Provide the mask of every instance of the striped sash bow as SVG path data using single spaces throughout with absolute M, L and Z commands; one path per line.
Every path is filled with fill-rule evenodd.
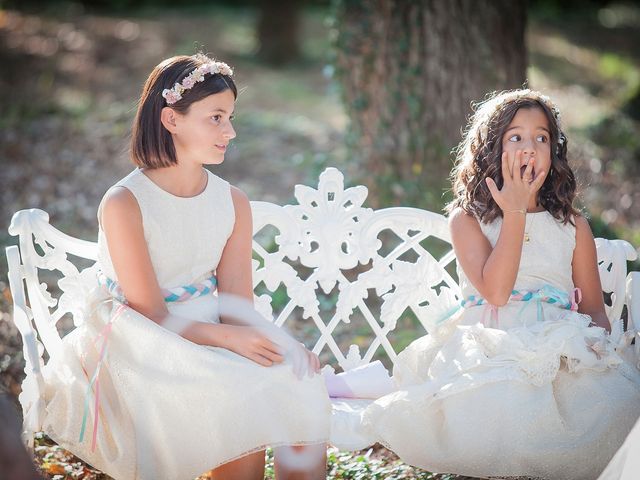
M 518 301 L 525 302 L 520 312 L 521 314 L 531 303 L 535 303 L 537 310 L 537 321 L 543 320 L 543 316 L 542 303 L 552 304 L 560 308 L 573 311 L 577 311 L 582 298 L 581 289 L 575 288 L 569 292 L 557 288 L 548 284 L 544 284 L 540 289 L 534 290 L 512 290 L 509 300 L 509 302 Z M 447 320 L 461 308 L 469 308 L 475 306 L 485 306 L 485 310 L 481 322 L 486 325 L 486 315 L 489 314 L 493 322 L 497 325 L 499 307 L 492 305 L 484 298 L 478 295 L 472 295 L 462 300 L 459 305 L 446 313 L 447 314 L 437 321 L 438 324 L 442 323 Z
M 216 290 L 217 280 L 215 276 L 211 275 L 201 282 L 186 285 L 167 289 L 161 289 L 162 294 L 165 302 L 169 303 L 174 302 L 182 302 L 214 292 Z M 117 282 L 110 278 L 100 271 L 98 274 L 98 283 L 107 290 L 110 295 L 122 303 L 127 303 L 123 291 Z

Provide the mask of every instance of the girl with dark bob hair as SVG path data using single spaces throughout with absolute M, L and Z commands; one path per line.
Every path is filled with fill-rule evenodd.
M 452 173 L 454 198 L 448 207 L 451 238 L 456 255 L 462 298 L 457 310 L 434 320 L 430 334 L 413 342 L 400 354 L 393 373 L 401 391 L 378 400 L 365 412 L 364 421 L 379 441 L 395 451 L 405 461 L 429 470 L 486 478 L 516 477 L 581 480 L 596 479 L 622 443 L 640 413 L 640 373 L 621 320 L 610 323 L 605 313 L 594 240 L 586 219 L 575 209 L 576 181 L 567 160 L 567 139 L 561 125 L 559 110 L 549 98 L 531 89 L 496 93 L 478 106 L 458 150 L 457 163 Z
M 212 478 L 263 479 L 266 446 L 275 446 L 277 478 L 325 478 L 326 443 L 329 434 L 330 405 L 316 356 L 253 310 L 252 255 L 252 220 L 249 200 L 243 192 L 203 167 L 220 165 L 236 132 L 232 124 L 237 94 L 231 67 L 202 54 L 168 58 L 155 67 L 145 82 L 132 128 L 131 157 L 137 168 L 107 191 L 99 207 L 98 260 L 93 275 L 86 276 L 85 297 L 75 299 L 88 305 L 86 321 L 65 338 L 61 352 L 48 363 L 45 431 L 62 446 L 117 480 L 191 479 L 211 469 Z

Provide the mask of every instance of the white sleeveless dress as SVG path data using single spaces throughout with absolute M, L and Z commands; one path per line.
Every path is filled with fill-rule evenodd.
M 113 312 L 114 304 L 96 282 L 92 294 L 76 301 L 87 302 L 87 311 L 93 311 L 86 321 L 64 338 L 61 354 L 50 359 L 45 371 L 46 387 L 46 411 L 43 430 L 58 443 L 92 465 L 118 480 L 133 479 L 191 479 L 214 467 L 268 446 L 326 442 L 329 436 L 330 420 L 330 403 L 321 375 L 299 381 L 288 364 L 265 368 L 226 349 L 197 345 L 169 331 L 129 308 L 113 321 L 100 374 L 100 412 L 96 448 L 92 451 L 94 395 L 90 395 L 87 425 L 83 441 L 79 442 L 88 384 L 98 363 L 100 336 Z M 207 189 L 195 197 L 183 198 L 174 196 L 163 190 L 137 169 L 118 183 L 133 192 L 141 210 L 145 237 L 156 276 L 162 289 L 197 283 L 215 271 L 236 220 L 229 184 L 208 171 Z M 210 294 L 182 302 L 167 304 L 170 312 L 185 318 L 205 322 L 218 322 L 215 296 Z M 100 230 L 98 267 L 108 277 L 117 281 L 104 234 Z
M 611 460 L 606 468 L 597 480 L 637 480 L 640 470 L 640 419 L 629 434 L 622 446 Z
M 621 444 L 640 414 L 640 376 L 636 367 L 624 361 L 622 349 L 628 353 L 632 348 L 617 348 L 601 328 L 589 327 L 590 317 L 534 297 L 528 301 L 512 301 L 497 309 L 487 305 L 470 306 L 457 316 L 443 323 L 440 330 L 415 341 L 400 354 L 393 372 L 399 390 L 376 401 L 364 413 L 364 427 L 372 441 L 379 441 L 397 453 L 404 461 L 431 471 L 481 477 L 528 476 L 549 479 L 589 480 L 597 478 Z M 545 295 L 573 290 L 571 262 L 575 245 L 575 226 L 558 222 L 547 211 L 527 215 L 526 229 L 531 241 L 524 243 L 515 291 L 535 291 L 544 287 Z M 493 247 L 497 243 L 502 220 L 480 226 Z M 460 284 L 465 298 L 480 295 L 459 269 Z

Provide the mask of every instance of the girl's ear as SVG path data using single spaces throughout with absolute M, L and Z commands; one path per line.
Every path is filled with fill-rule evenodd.
M 164 107 L 161 111 L 161 122 L 166 129 L 171 133 L 177 133 L 177 114 L 172 108 L 168 107 Z

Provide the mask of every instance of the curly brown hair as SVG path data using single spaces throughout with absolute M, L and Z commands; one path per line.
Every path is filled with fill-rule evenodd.
M 527 89 L 495 92 L 486 100 L 476 106 L 476 110 L 470 121 L 463 138 L 456 151 L 456 165 L 451 173 L 454 199 L 444 208 L 449 214 L 458 207 L 484 223 L 489 223 L 502 216 L 502 211 L 493 198 L 487 185 L 485 179 L 490 176 L 499 188 L 503 187 L 503 180 L 501 167 L 502 145 L 502 137 L 519 109 L 539 108 L 546 116 L 549 124 L 551 152 L 551 167 L 544 182 L 537 195 L 537 202 L 560 221 L 573 223 L 572 216 L 580 214 L 573 205 L 577 187 L 575 176 L 567 161 L 567 139 L 560 127 L 560 114 L 556 106 L 545 96 L 535 91 Z

